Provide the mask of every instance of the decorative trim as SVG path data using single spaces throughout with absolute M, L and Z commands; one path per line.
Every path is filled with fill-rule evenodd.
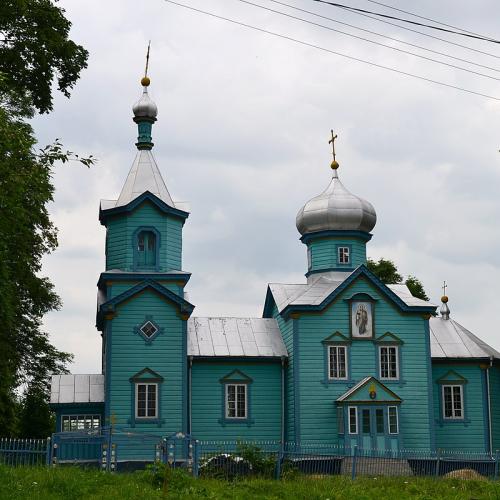
M 220 379 L 222 400 L 221 417 L 218 421 L 222 426 L 237 424 L 244 424 L 250 427 L 256 422 L 252 417 L 251 390 L 251 386 L 253 382 L 253 379 L 237 369 L 236 369 Z M 242 418 L 234 417 L 227 417 L 227 385 L 244 385 L 246 388 L 246 417 Z
M 300 239 L 300 241 L 306 244 L 311 240 L 327 238 L 337 238 L 346 237 L 359 239 L 365 242 L 371 241 L 372 236 L 371 234 L 363 231 L 337 230 L 326 230 L 324 231 L 320 231 L 304 234 Z
M 376 346 L 375 353 L 376 351 L 376 364 L 378 372 L 379 380 L 385 383 L 397 383 L 401 387 L 407 383 L 403 380 L 402 373 L 402 351 L 398 343 L 388 343 L 382 343 Z M 385 347 L 392 347 L 396 348 L 397 358 L 397 378 L 383 378 L 381 374 L 381 359 L 380 350 Z
M 400 339 L 400 338 L 388 331 L 381 336 L 377 338 L 374 339 L 374 343 L 388 345 L 401 345 L 405 343 Z
M 141 324 L 134 326 L 134 334 L 138 335 L 144 339 L 146 345 L 150 345 L 155 338 L 164 332 L 164 328 L 161 327 L 156 323 L 151 315 L 146 315 L 144 320 Z M 142 332 L 142 327 L 149 322 L 156 328 L 156 332 L 152 336 L 148 337 Z
M 351 364 L 351 353 L 350 340 L 345 338 L 340 332 L 336 332 L 326 339 L 322 341 L 323 346 L 324 370 L 324 377 L 321 381 L 322 385 L 339 384 L 348 384 L 352 382 Z M 331 347 L 341 347 L 345 348 L 346 358 L 346 378 L 330 378 L 330 372 L 329 367 L 330 359 L 329 352 Z M 347 339 L 338 341 L 334 340 L 328 340 L 337 335 L 338 334 L 342 338 Z
M 459 374 L 454 370 L 449 370 L 446 374 L 442 376 L 438 379 L 436 381 L 437 384 L 442 384 L 453 385 L 466 384 L 469 382 L 466 378 Z
M 355 268 L 351 267 L 332 267 L 328 268 L 324 268 L 313 270 L 308 271 L 305 275 L 305 277 L 308 277 L 312 275 L 317 274 L 331 272 L 350 272 L 354 271 Z
M 131 416 L 128 422 L 131 427 L 134 427 L 138 424 L 155 424 L 160 428 L 165 421 L 165 420 L 161 418 L 161 408 L 162 400 L 161 396 L 162 392 L 161 388 L 164 381 L 164 378 L 156 372 L 151 369 L 146 367 L 128 379 L 131 385 Z M 136 385 L 139 383 L 149 383 L 157 385 L 156 395 L 157 397 L 157 417 L 136 417 Z M 150 375 L 150 377 L 144 377 L 144 375 Z
M 159 281 L 160 280 L 171 281 L 173 282 L 178 281 L 180 285 L 184 286 L 189 280 L 192 273 L 164 272 L 153 273 L 145 271 L 147 272 L 119 272 L 121 273 L 105 272 L 101 273 L 97 285 L 100 288 L 107 285 L 108 287 L 108 296 L 111 295 L 111 290 L 112 282 L 118 281 L 153 280 Z
M 471 421 L 467 416 L 467 405 L 466 396 L 465 385 L 461 383 L 453 382 L 448 381 L 443 383 L 438 382 L 439 386 L 439 401 L 440 405 L 439 412 L 439 417 L 437 420 L 441 427 L 445 424 L 465 424 L 466 427 Z M 456 417 L 444 418 L 444 386 L 457 386 L 461 388 L 462 410 L 462 417 L 454 418 Z
M 340 332 L 336 331 L 320 342 L 324 344 L 335 344 L 333 345 L 342 344 L 351 344 L 352 342 L 350 338 L 344 335 Z
M 369 340 L 373 340 L 375 337 L 375 308 L 376 300 L 369 295 L 365 293 L 357 293 L 348 298 L 344 299 L 349 305 L 349 327 L 350 335 L 351 339 L 356 341 Z M 371 314 L 371 335 L 365 337 L 357 336 L 353 336 L 353 302 L 364 302 L 370 304 Z
M 151 270 L 159 271 L 161 266 L 160 265 L 160 258 L 161 236 L 160 232 L 156 228 L 152 226 L 139 226 L 134 232 L 132 236 L 133 260 L 133 270 L 136 272 L 141 270 L 148 271 L 153 271 Z M 138 265 L 138 237 L 141 232 L 152 232 L 155 236 L 156 240 L 155 249 L 155 264 L 152 266 L 142 266 L 144 267 Z
M 164 378 L 159 374 L 151 369 L 146 367 L 134 375 L 129 378 L 129 382 L 142 382 L 142 381 L 146 382 L 150 381 L 151 382 L 163 382 Z M 150 377 L 144 377 L 144 375 L 150 375 Z

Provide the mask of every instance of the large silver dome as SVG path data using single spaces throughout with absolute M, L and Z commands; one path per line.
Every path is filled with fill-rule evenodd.
M 332 181 L 324 192 L 308 201 L 299 211 L 296 218 L 296 225 L 298 230 L 302 235 L 313 232 L 331 230 L 353 230 L 369 232 L 373 229 L 376 223 L 376 213 L 374 207 L 367 201 L 349 192 L 338 178 L 337 169 L 333 169 Z
M 134 104 L 133 108 L 134 118 L 150 118 L 155 119 L 157 115 L 158 111 L 157 105 L 152 101 L 148 94 L 147 90 L 147 86 L 144 86 L 143 94 L 141 98 Z

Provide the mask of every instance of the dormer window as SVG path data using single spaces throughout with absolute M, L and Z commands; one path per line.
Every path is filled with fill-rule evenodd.
M 350 264 L 350 247 L 346 246 L 339 246 L 338 249 L 338 263 L 341 264 L 345 265 L 346 264 Z
M 137 237 L 137 266 L 140 268 L 153 268 L 156 266 L 157 248 L 157 241 L 156 234 L 152 231 L 145 231 L 140 231 Z

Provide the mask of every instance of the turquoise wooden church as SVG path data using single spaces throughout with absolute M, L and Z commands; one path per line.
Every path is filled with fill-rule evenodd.
M 180 431 L 201 440 L 271 440 L 293 442 L 317 442 L 377 449 L 454 449 L 486 451 L 500 449 L 500 354 L 452 319 L 445 296 L 438 315 L 435 305 L 413 297 L 405 285 L 385 285 L 366 268 L 366 248 L 377 219 L 373 205 L 349 192 L 339 179 L 337 160 L 332 161 L 333 178 L 324 192 L 307 202 L 297 215 L 296 223 L 307 252 L 306 280 L 299 284 L 269 284 L 261 318 L 196 317 L 184 291 L 191 274 L 182 268 L 183 227 L 190 214 L 172 199 L 152 154 L 152 129 L 158 110 L 148 94 L 149 79 L 145 78 L 142 98 L 132 107 L 139 132 L 136 155 L 118 200 L 102 200 L 98 219 L 106 229 L 106 270 L 98 277 L 97 326 L 102 336 L 102 373 L 93 375 L 53 375 L 51 402 L 56 412 L 58 433 L 110 425 L 138 434 L 167 436 Z M 122 439 L 119 460 L 151 460 L 150 444 Z

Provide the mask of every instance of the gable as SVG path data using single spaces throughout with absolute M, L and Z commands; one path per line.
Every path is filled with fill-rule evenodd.
M 336 331 L 330 335 L 321 342 L 324 344 L 344 344 L 351 343 L 351 339 L 340 332 Z
M 375 339 L 375 342 L 379 344 L 392 344 L 390 345 L 399 344 L 403 344 L 404 342 L 398 337 L 392 333 L 390 332 L 386 332 L 381 336 Z
M 373 403 L 398 404 L 402 402 L 401 398 L 374 377 L 366 377 L 353 387 L 347 391 L 337 399 L 337 403 L 351 403 L 355 404 L 366 403 Z
M 447 373 L 437 380 L 438 385 L 439 384 L 445 384 L 449 383 L 458 384 L 464 384 L 468 382 L 466 378 L 462 376 L 455 371 L 450 369 Z
M 231 372 L 222 378 L 220 380 L 221 383 L 249 383 L 253 382 L 253 379 L 246 375 L 244 373 L 237 369 L 236 369 Z
M 163 382 L 164 378 L 159 374 L 151 369 L 146 367 L 128 379 L 132 382 L 138 382 L 142 381 L 147 382 Z

